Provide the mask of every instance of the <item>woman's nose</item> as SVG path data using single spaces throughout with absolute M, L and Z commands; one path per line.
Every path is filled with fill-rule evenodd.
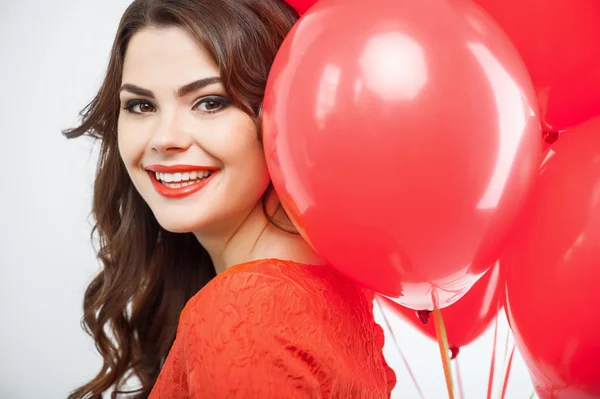
M 181 118 L 176 115 L 172 115 L 167 117 L 162 118 L 153 135 L 150 144 L 153 150 L 165 154 L 187 150 L 192 144 L 192 140 L 191 135 L 187 134 L 183 126 Z

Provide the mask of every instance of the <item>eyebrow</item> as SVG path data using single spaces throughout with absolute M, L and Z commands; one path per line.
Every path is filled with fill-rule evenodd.
M 214 84 L 221 83 L 221 79 L 218 77 L 207 77 L 184 85 L 177 89 L 176 94 L 179 97 L 183 97 L 195 91 L 200 89 Z M 131 84 L 123 84 L 120 89 L 119 92 L 127 91 L 128 92 L 153 99 L 155 99 L 154 93 L 150 90 Z

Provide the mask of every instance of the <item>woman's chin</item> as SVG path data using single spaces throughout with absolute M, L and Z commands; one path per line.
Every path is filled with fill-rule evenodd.
M 187 233 L 195 231 L 201 228 L 203 224 L 196 221 L 191 220 L 191 218 L 187 218 L 186 220 L 178 220 L 171 218 L 157 218 L 158 222 L 162 228 L 172 233 Z

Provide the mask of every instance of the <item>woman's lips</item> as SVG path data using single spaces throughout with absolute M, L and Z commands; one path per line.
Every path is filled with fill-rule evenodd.
M 180 198 L 188 196 L 202 189 L 218 174 L 219 169 L 213 168 L 185 165 L 176 165 L 172 166 L 158 165 L 153 165 L 145 168 L 156 191 L 161 195 L 168 198 Z

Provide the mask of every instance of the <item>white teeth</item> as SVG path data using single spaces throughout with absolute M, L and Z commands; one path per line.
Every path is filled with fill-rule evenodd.
M 171 173 L 155 172 L 156 179 L 162 182 L 166 186 L 172 188 L 179 188 L 198 183 L 205 179 L 213 173 L 213 171 L 203 170 L 198 170 L 200 171 L 195 171 L 179 173 Z
M 183 182 L 195 180 L 195 179 L 208 177 L 213 171 L 203 170 L 201 171 L 197 171 L 178 173 L 171 173 L 155 172 L 156 179 L 163 182 Z

